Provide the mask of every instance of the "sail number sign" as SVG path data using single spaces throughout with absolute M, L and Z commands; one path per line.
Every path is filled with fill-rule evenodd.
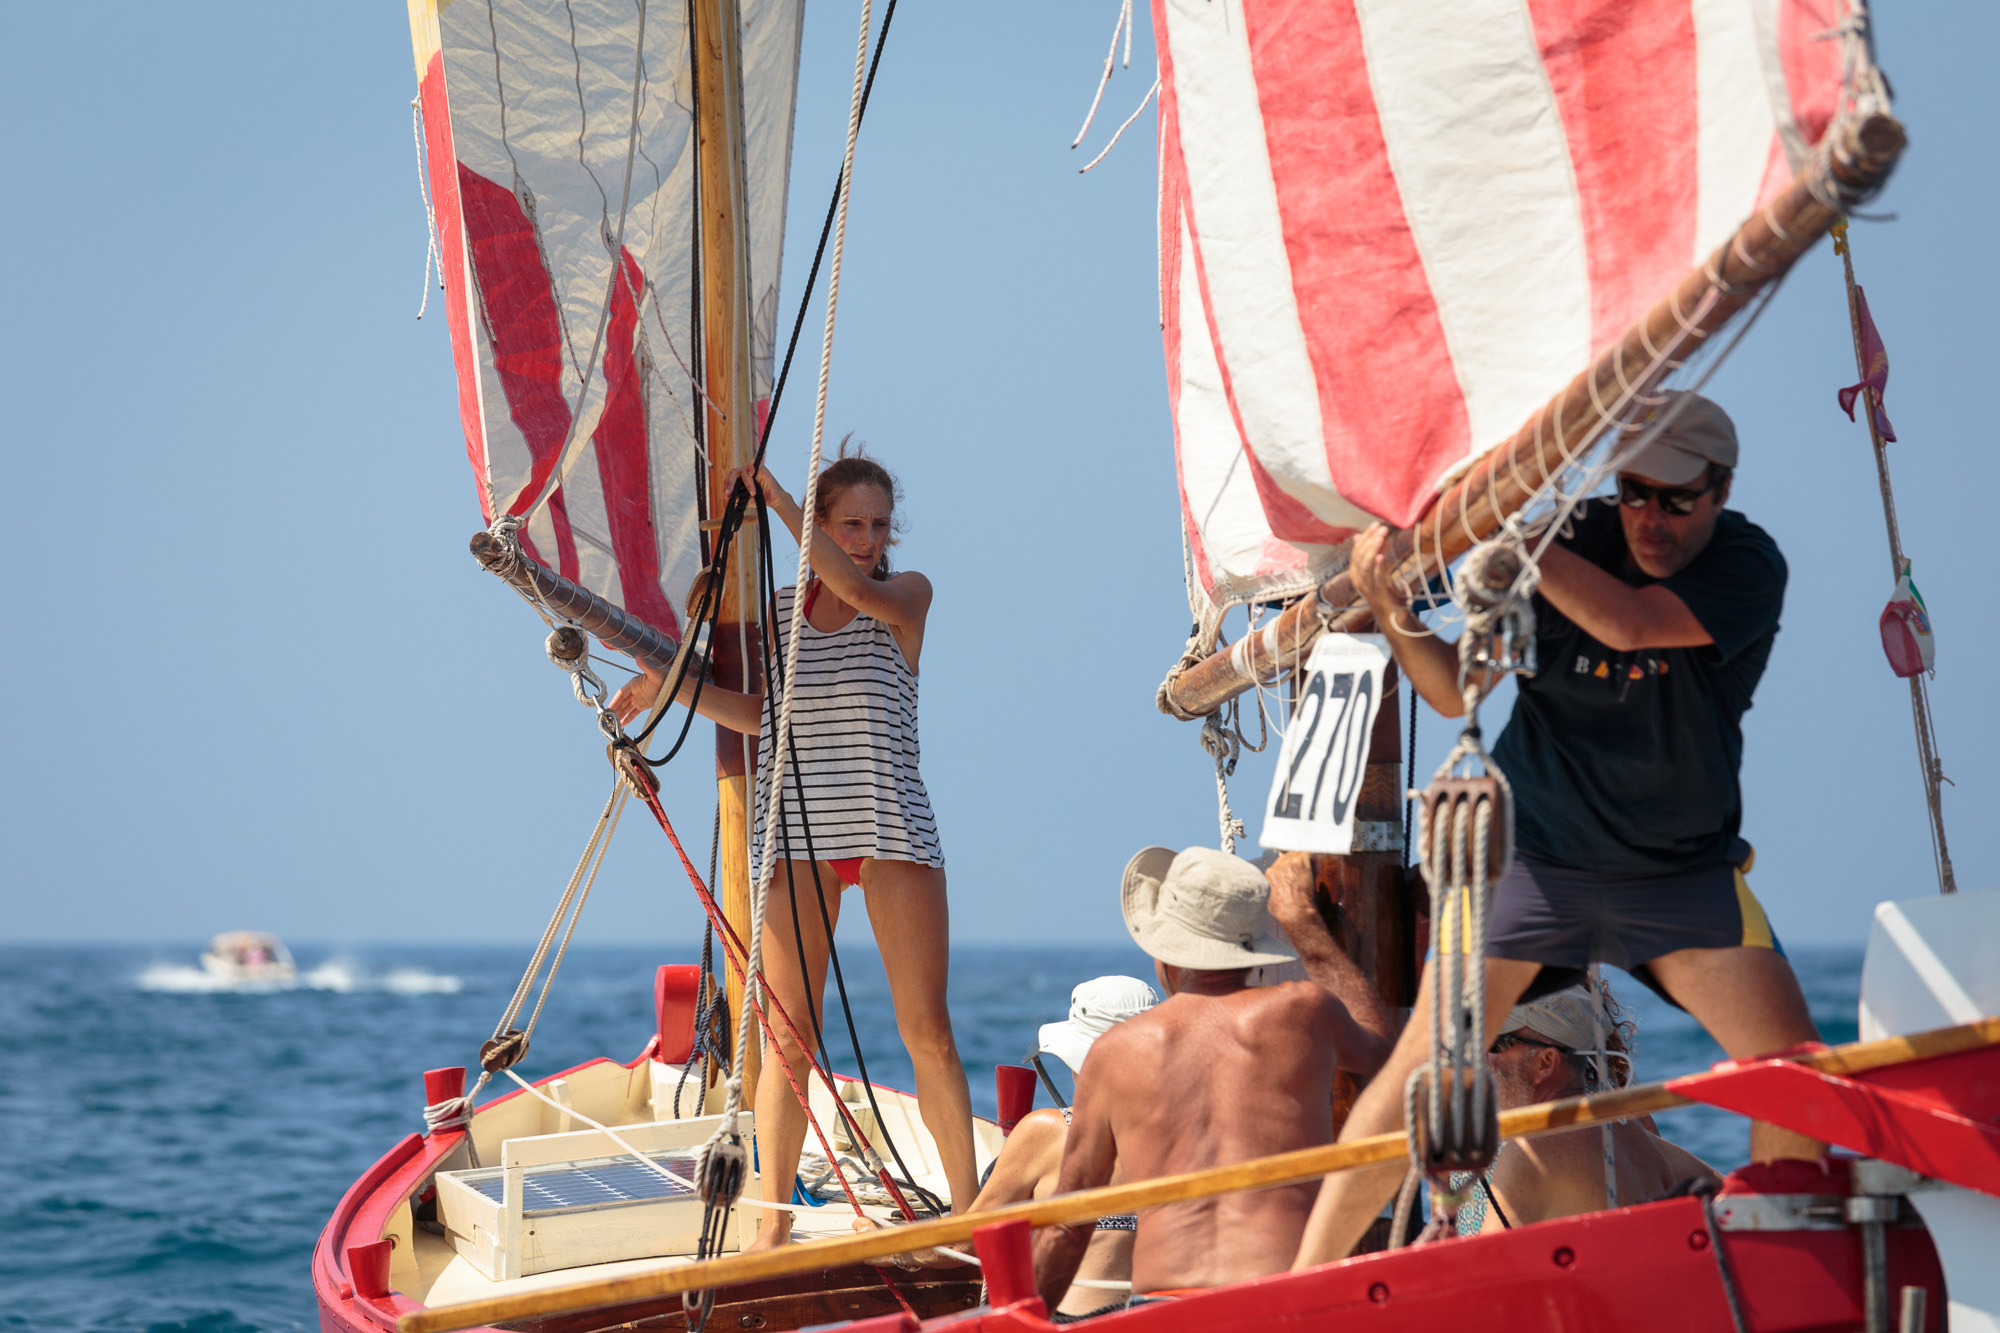
M 1260 840 L 1265 848 L 1343 854 L 1352 851 L 1357 801 L 1368 757 L 1369 739 L 1382 699 L 1385 672 L 1391 658 L 1383 636 L 1330 633 L 1322 636 L 1307 660 L 1304 680 L 1283 739 Z

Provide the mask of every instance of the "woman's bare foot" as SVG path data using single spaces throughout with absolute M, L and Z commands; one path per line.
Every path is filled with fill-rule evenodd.
M 886 1257 L 887 1261 L 897 1267 L 909 1270 L 955 1266 L 963 1262 L 934 1248 L 926 1248 Z M 855 1217 L 852 1221 L 853 1231 L 860 1232 L 882 1229 L 906 1224 L 899 1219 L 892 1219 L 886 1223 L 864 1215 Z
M 758 1211 L 763 1212 L 755 1239 L 742 1250 L 746 1253 L 774 1249 L 790 1241 L 792 1217 L 789 1211 Z

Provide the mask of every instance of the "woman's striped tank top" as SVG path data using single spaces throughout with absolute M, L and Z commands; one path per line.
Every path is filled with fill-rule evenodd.
M 869 857 L 944 866 L 935 818 L 920 772 L 917 681 L 888 625 L 859 613 L 849 624 L 828 634 L 802 623 L 791 723 L 796 756 L 787 762 L 782 818 L 775 859 L 807 860 L 806 825 L 810 823 L 813 856 L 822 861 Z M 752 875 L 761 877 L 775 736 L 773 711 L 767 708 L 760 737 Z M 776 597 L 779 634 L 789 625 L 797 589 L 788 586 Z M 803 783 L 807 820 L 800 821 L 794 766 Z M 783 643 L 775 648 L 782 668 Z

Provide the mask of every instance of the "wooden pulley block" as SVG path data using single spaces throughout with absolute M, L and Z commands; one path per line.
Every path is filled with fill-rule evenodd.
M 545 651 L 550 658 L 560 664 L 568 664 L 572 667 L 584 660 L 588 647 L 587 637 L 574 627 L 565 625 L 556 627 L 548 636 L 545 642 Z
M 1495 776 L 1435 779 L 1425 790 L 1419 800 L 1422 817 L 1420 827 L 1426 830 L 1426 853 L 1436 846 L 1440 830 L 1451 830 L 1461 809 L 1465 812 L 1469 859 L 1481 806 L 1490 808 L 1486 881 L 1493 884 L 1506 873 L 1511 855 L 1511 815 L 1507 790 Z M 1431 866 L 1426 863 L 1434 888 L 1450 874 L 1449 866 Z
M 1417 1135 L 1418 1157 L 1426 1174 L 1437 1180 L 1454 1172 L 1482 1173 L 1490 1167 L 1500 1149 L 1497 1097 L 1489 1071 L 1464 1069 L 1448 1071 L 1444 1097 L 1444 1122 L 1436 1139 L 1432 1138 L 1427 1110 L 1430 1082 L 1437 1070 L 1426 1066 L 1417 1072 L 1423 1083 L 1417 1098 L 1418 1112 L 1411 1130 Z M 1475 1099 L 1482 1104 L 1478 1119 L 1462 1124 L 1453 1113 L 1461 1105 L 1469 1116 Z M 1484 1083 L 1483 1096 L 1475 1098 L 1472 1087 L 1475 1081 Z M 1458 1083 L 1456 1097 L 1450 1082 Z
M 518 1063 L 527 1054 L 528 1042 L 526 1034 L 519 1029 L 509 1029 L 500 1036 L 484 1043 L 481 1048 L 479 1060 L 482 1068 L 491 1073 L 497 1073 Z
M 621 740 L 607 745 L 607 756 L 615 770 L 632 790 L 633 794 L 643 801 L 648 801 L 657 795 L 659 788 L 658 780 L 642 754 L 629 740 Z

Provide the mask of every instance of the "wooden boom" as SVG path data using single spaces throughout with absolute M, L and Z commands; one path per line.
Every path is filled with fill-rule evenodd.
M 1891 115 L 1875 114 L 1841 121 L 1829 134 L 1832 151 L 1809 166 L 1786 190 L 1681 282 L 1507 441 L 1490 450 L 1430 506 L 1414 528 L 1395 532 L 1390 550 L 1405 586 L 1420 586 L 1473 546 L 1498 531 L 1503 521 L 1593 444 L 1622 400 L 1650 390 L 1769 284 L 1784 274 L 1843 213 L 1838 202 L 1862 198 L 1885 182 L 1905 143 L 1904 130 Z M 1373 620 L 1344 571 L 1295 603 L 1259 631 L 1168 678 L 1162 710 L 1190 716 L 1206 715 L 1257 683 L 1269 684 L 1302 661 L 1323 629 L 1364 630 Z
M 432 1333 L 654 1299 L 686 1291 L 730 1286 L 967 1241 L 975 1229 L 1021 1219 L 1037 1227 L 1073 1223 L 1237 1191 L 1275 1187 L 1339 1171 L 1395 1161 L 1407 1155 L 1406 1135 L 1399 1132 L 1274 1155 L 1238 1164 L 1055 1196 L 1008 1207 L 692 1263 L 675 1264 L 620 1276 L 442 1306 L 404 1314 L 398 1321 L 399 1333 Z M 2000 1044 L 2000 1017 L 1960 1026 L 1803 1053 L 1794 1062 L 1821 1073 L 1847 1075 Z M 1645 1115 L 1690 1104 L 1690 1099 L 1658 1083 L 1515 1109 L 1498 1117 L 1502 1138 L 1524 1138 Z
M 542 565 L 518 549 L 510 551 L 486 530 L 472 536 L 469 549 L 482 566 L 597 637 L 611 650 L 628 653 L 662 672 L 672 667 L 678 648 L 676 641 L 661 630 Z

